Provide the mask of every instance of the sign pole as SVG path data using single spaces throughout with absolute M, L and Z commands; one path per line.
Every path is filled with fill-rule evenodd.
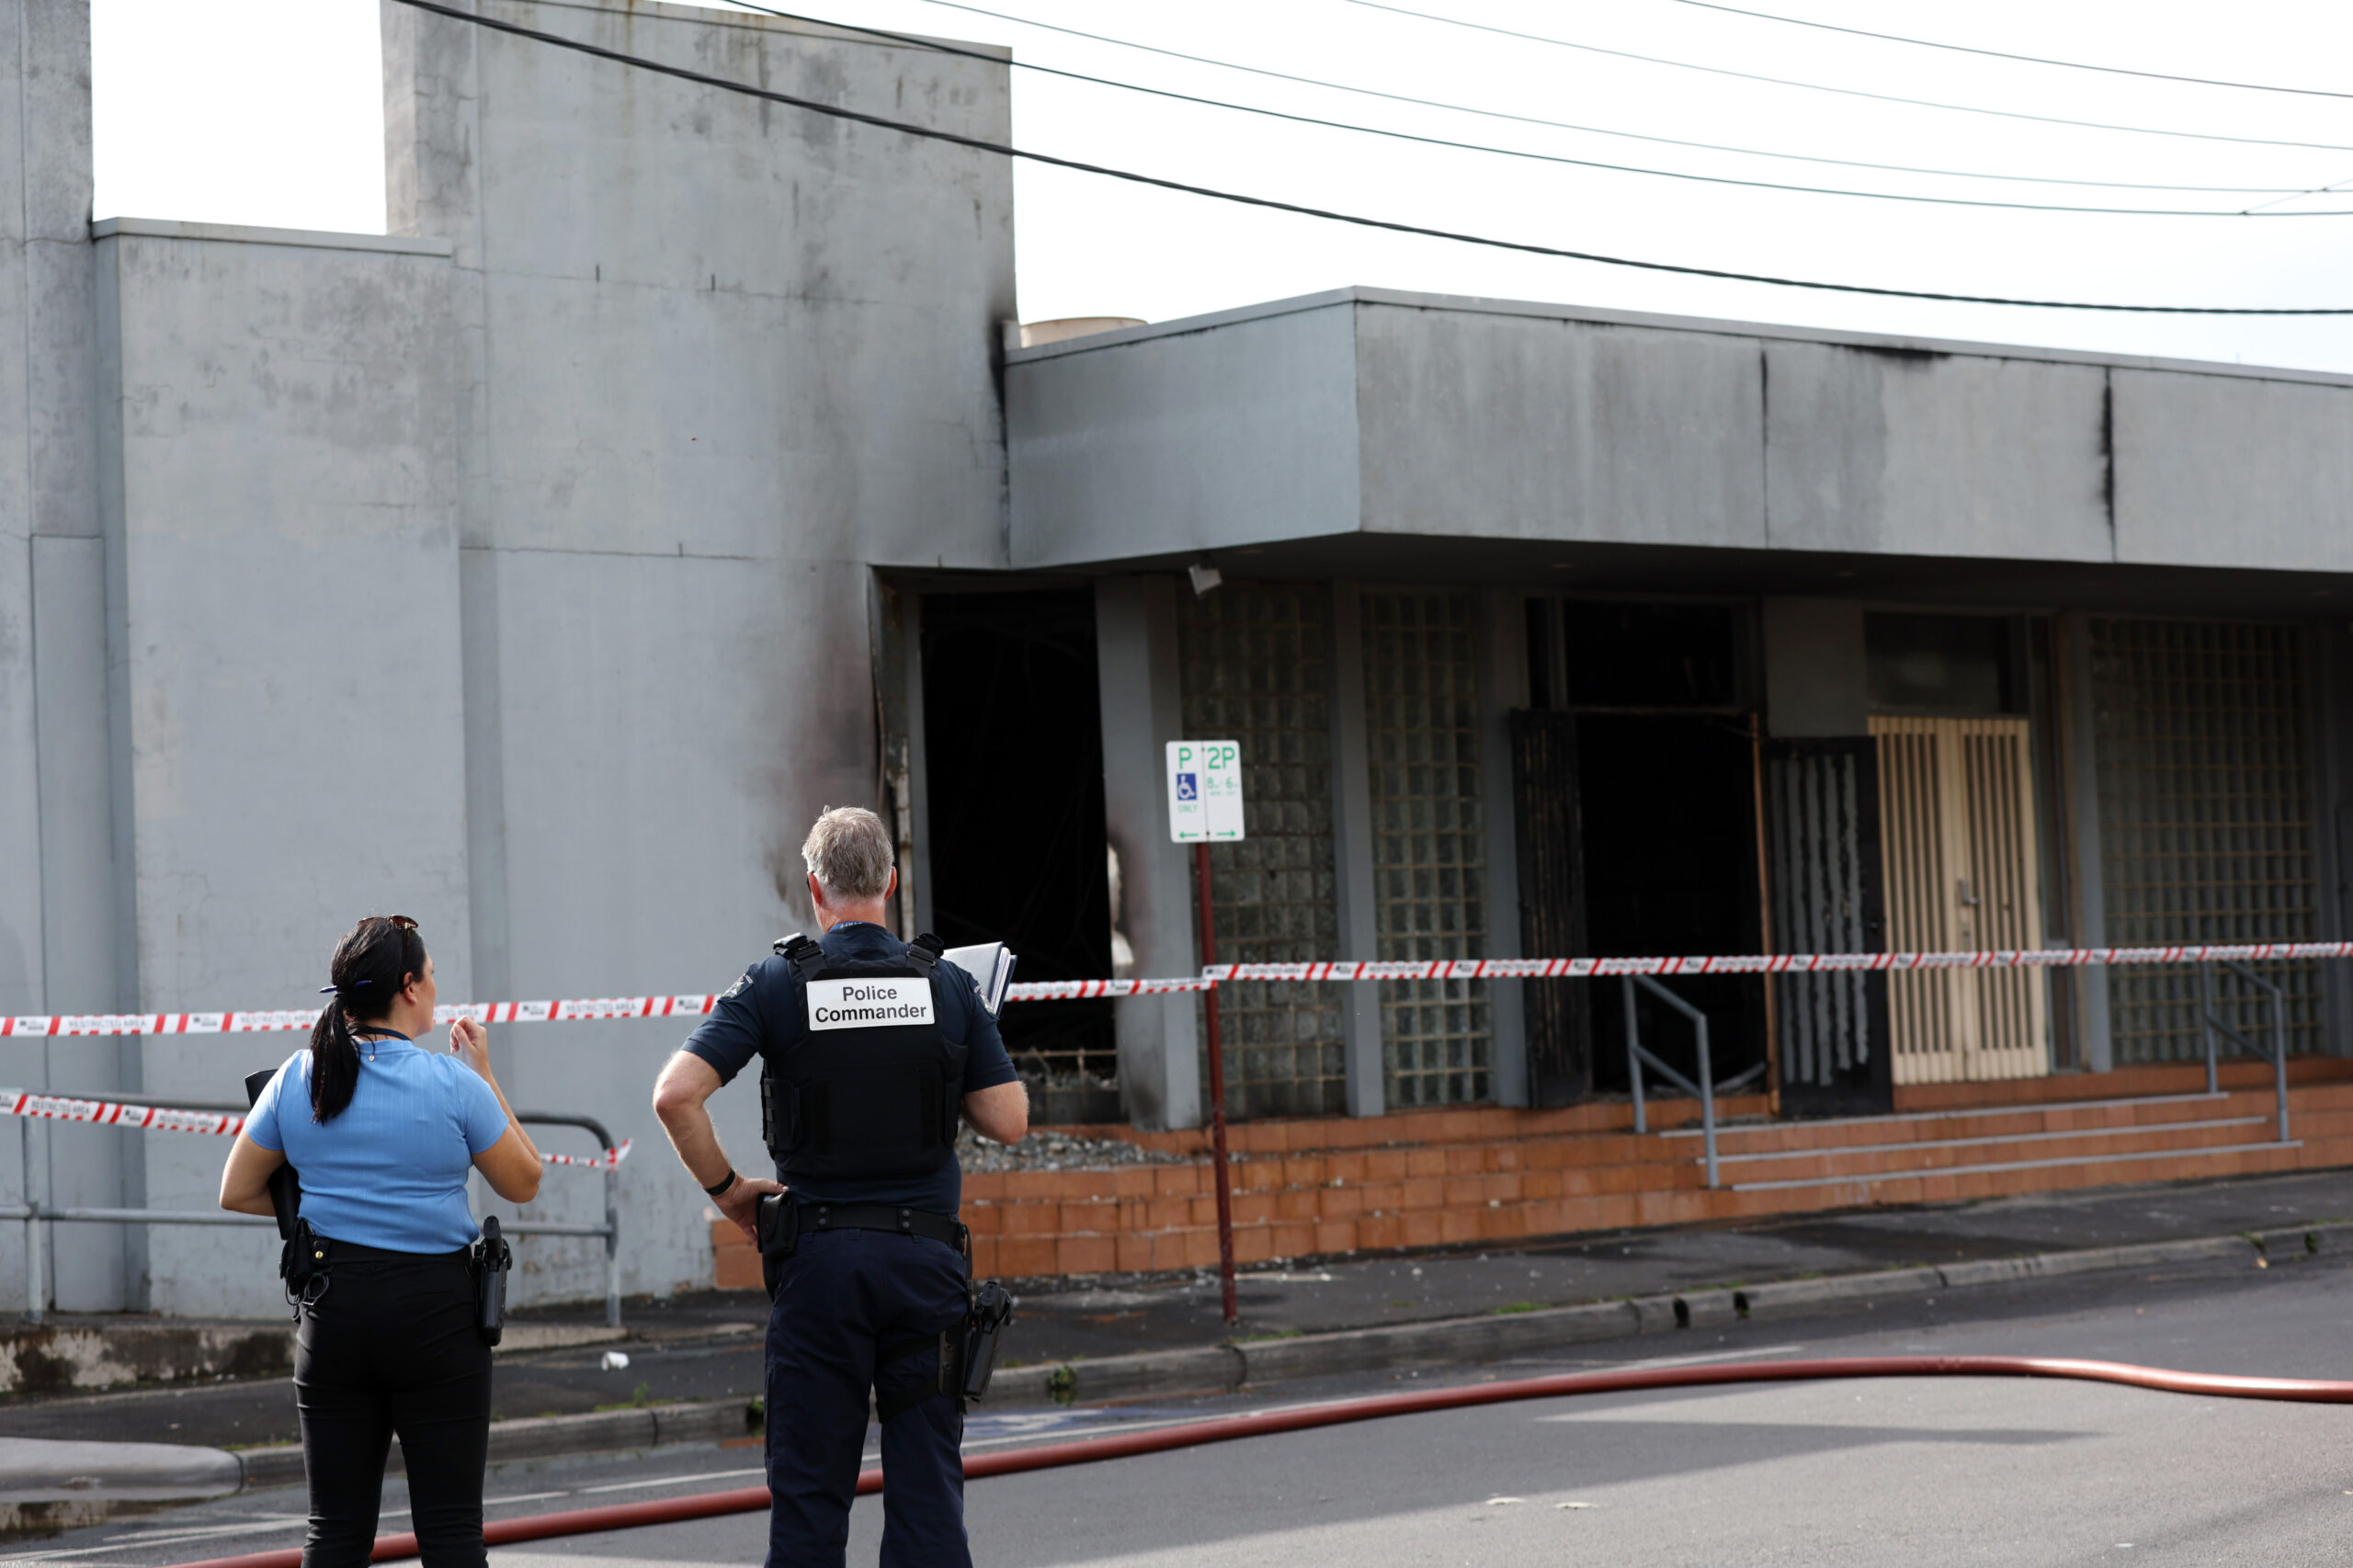
M 1204 993 L 1209 1085 L 1223 1320 L 1229 1328 L 1239 1325 L 1238 1314 L 1218 992 L 1214 985 Z M 1194 846 L 1202 963 L 1215 963 L 1213 908 L 1211 896 L 1211 867 L 1208 842 L 1197 841 Z
M 1239 841 L 1246 836 L 1240 746 L 1233 739 L 1171 741 L 1165 746 L 1171 839 L 1194 845 L 1201 961 L 1204 966 L 1215 964 L 1214 923 L 1209 846 L 1211 841 Z M 1231 1189 L 1218 989 L 1213 983 L 1204 993 L 1206 1044 L 1223 1319 L 1229 1328 L 1238 1324 Z

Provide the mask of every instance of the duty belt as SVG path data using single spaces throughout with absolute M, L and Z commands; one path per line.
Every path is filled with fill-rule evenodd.
M 860 1230 L 900 1233 L 944 1243 L 970 1259 L 970 1230 L 955 1219 L 902 1206 L 877 1204 L 800 1203 L 784 1194 L 762 1203 L 760 1249 L 765 1256 L 790 1256 L 802 1235 L 828 1231 Z

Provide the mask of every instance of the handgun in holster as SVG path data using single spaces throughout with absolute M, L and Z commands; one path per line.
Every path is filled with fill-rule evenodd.
M 488 1215 L 481 1222 L 481 1237 L 470 1249 L 470 1263 L 477 1283 L 477 1329 L 484 1344 L 494 1346 L 501 1343 L 506 1299 L 507 1276 L 512 1265 L 511 1246 L 502 1234 L 501 1222 L 495 1215 Z

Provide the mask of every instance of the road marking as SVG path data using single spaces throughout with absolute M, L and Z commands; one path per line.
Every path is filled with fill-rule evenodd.
M 112 1554 L 150 1547 L 174 1544 L 237 1534 L 285 1529 L 290 1526 L 307 1525 L 307 1519 L 293 1516 L 257 1522 L 160 1532 L 143 1532 L 132 1537 L 118 1538 L 103 1546 L 19 1555 L 0 1559 L 4 1562 L 36 1562 Z
M 1596 1365 L 1609 1370 L 1659 1369 L 1786 1355 L 1802 1351 L 1806 1347 L 1799 1344 L 1784 1346 L 1671 1358 L 1664 1358 L 1621 1363 L 1600 1363 Z
M 631 1489 L 741 1478 L 764 1474 L 764 1467 L 681 1475 L 577 1488 L 577 1494 L 585 1495 Z

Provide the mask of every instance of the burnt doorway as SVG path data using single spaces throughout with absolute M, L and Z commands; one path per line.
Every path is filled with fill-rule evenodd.
M 1532 923 L 1552 926 L 1545 944 L 1574 943 L 1574 957 L 1689 956 L 1758 952 L 1763 937 L 1757 857 L 1757 758 L 1745 609 L 1736 605 L 1558 599 L 1529 600 L 1530 713 L 1516 723 L 1524 937 Z M 1614 979 L 1579 983 L 1581 994 L 1531 1002 L 1531 1079 L 1539 1093 L 1557 1101 L 1582 1077 L 1594 1093 L 1628 1091 L 1623 986 Z M 1671 976 L 1661 983 L 1708 1016 L 1716 1083 L 1737 1083 L 1767 1060 L 1766 1001 L 1758 976 Z M 1695 1033 L 1683 1017 L 1638 989 L 1636 1020 L 1644 1047 L 1696 1077 Z M 1530 845 L 1559 865 L 1527 866 Z
M 921 617 L 921 658 L 932 925 L 949 947 L 1002 939 L 1019 956 L 1018 980 L 1099 978 L 1113 972 L 1093 595 L 1081 591 L 926 595 Z M 1080 1000 L 1007 1005 L 1000 1028 L 1040 1122 L 1063 1124 L 1120 1120 L 1112 1002 Z
M 1750 954 L 1761 949 L 1752 740 L 1745 724 L 1719 716 L 1587 714 L 1577 720 L 1586 937 L 1596 957 Z M 1759 976 L 1675 974 L 1660 982 L 1709 1017 L 1715 1083 L 1733 1081 L 1765 1062 L 1764 996 Z M 1590 1000 L 1596 1088 L 1621 1092 L 1629 1089 L 1624 1042 L 1623 984 L 1593 982 Z M 1643 1046 L 1685 1073 L 1696 1076 L 1695 1037 L 1688 1021 L 1638 987 L 1637 1020 Z

